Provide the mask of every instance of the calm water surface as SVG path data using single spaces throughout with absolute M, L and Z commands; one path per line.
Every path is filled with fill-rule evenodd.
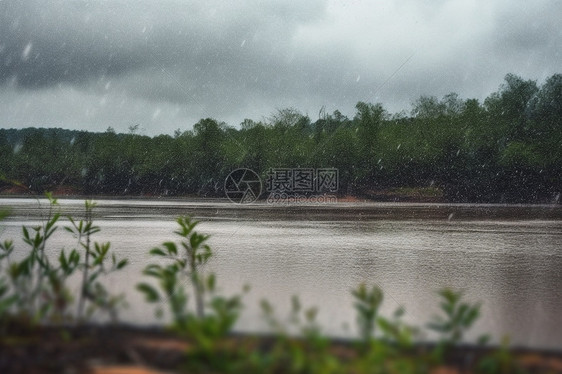
M 319 306 L 318 317 L 326 332 L 336 336 L 350 336 L 356 332 L 350 290 L 362 281 L 378 284 L 385 292 L 383 312 L 388 315 L 400 306 L 406 307 L 406 321 L 423 326 L 437 310 L 435 291 L 446 286 L 465 291 L 466 299 L 483 302 L 482 317 L 469 337 L 473 339 L 483 333 L 490 333 L 496 342 L 506 333 L 516 345 L 562 349 L 562 223 L 560 206 L 511 206 L 412 204 L 340 204 L 329 207 L 271 207 L 259 205 L 250 208 L 214 201 L 190 201 L 99 200 L 96 221 L 103 231 L 95 235 L 98 241 L 109 241 L 119 255 L 130 259 L 130 264 L 123 273 L 112 275 L 108 280 L 115 291 L 126 291 L 130 307 L 121 313 L 121 320 L 143 324 L 156 324 L 152 307 L 146 305 L 133 287 L 141 278 L 142 269 L 150 260 L 147 250 L 174 237 L 175 217 L 180 214 L 191 214 L 201 219 L 200 231 L 211 234 L 209 243 L 216 253 L 208 268 L 217 273 L 219 288 L 226 294 L 238 293 L 246 283 L 252 286 L 244 300 L 246 307 L 237 327 L 239 331 L 264 331 L 266 327 L 261 318 L 259 301 L 265 298 L 275 305 L 277 314 L 283 318 L 288 314 L 291 295 L 298 294 L 305 306 Z M 12 218 L 2 223 L 2 238 L 19 238 L 22 224 L 33 225 L 45 211 L 45 203 L 24 199 L 0 199 L 0 206 L 12 207 Z M 73 238 L 61 229 L 53 238 L 52 247 L 73 247 Z M 84 210 L 81 200 L 61 200 L 61 210 L 78 215 Z

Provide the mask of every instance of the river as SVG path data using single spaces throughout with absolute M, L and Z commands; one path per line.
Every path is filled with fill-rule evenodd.
M 111 275 L 107 280 L 114 291 L 126 291 L 129 308 L 121 312 L 121 320 L 141 324 L 156 324 L 152 306 L 146 305 L 133 286 L 142 279 L 141 271 L 151 259 L 147 251 L 163 242 L 174 239 L 175 219 L 178 215 L 189 214 L 201 220 L 200 231 L 211 235 L 209 242 L 215 254 L 208 269 L 216 273 L 219 287 L 224 294 L 238 293 L 248 283 L 252 288 L 244 298 L 245 309 L 236 327 L 236 331 L 261 332 L 266 330 L 258 303 L 264 297 L 274 305 L 279 318 L 286 318 L 292 295 L 298 294 L 304 306 L 319 307 L 318 319 L 327 334 L 346 337 L 355 334 L 355 318 L 350 290 L 362 282 L 380 285 L 385 295 L 382 313 L 388 316 L 399 306 L 405 306 L 407 322 L 422 326 L 439 311 L 436 291 L 444 286 L 463 291 L 467 300 L 482 303 L 482 315 L 467 338 L 471 340 L 484 333 L 490 333 L 496 343 L 506 334 L 515 346 L 562 349 L 562 206 L 368 203 L 340 203 L 328 206 L 274 206 L 259 204 L 241 206 L 220 200 L 167 200 L 99 199 L 95 214 L 96 223 L 102 228 L 93 238 L 101 242 L 110 241 L 117 256 L 130 258 L 130 265 L 120 273 Z M 1 198 L 0 207 L 11 207 L 12 215 L 0 224 L 2 239 L 14 238 L 20 248 L 21 225 L 34 225 L 46 212 L 46 202 L 31 199 Z M 50 248 L 72 248 L 76 242 L 65 230 L 58 230 L 50 244 Z M 83 213 L 83 200 L 60 199 L 61 212 L 79 216 Z

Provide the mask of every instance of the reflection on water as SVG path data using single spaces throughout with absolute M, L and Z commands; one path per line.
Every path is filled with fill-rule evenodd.
M 301 211 L 292 219 L 280 218 L 275 210 L 261 209 L 259 220 L 252 219 L 252 212 L 237 213 L 228 205 L 205 202 L 198 205 L 136 201 L 103 201 L 98 212 L 98 223 L 102 229 L 97 241 L 110 241 L 119 255 L 130 258 L 131 264 L 125 272 L 110 279 L 115 290 L 126 290 L 131 307 L 122 313 L 122 319 L 138 323 L 154 323 L 152 308 L 146 306 L 133 288 L 149 258 L 146 254 L 150 248 L 172 238 L 175 227 L 174 215 L 191 212 L 205 217 L 200 230 L 211 235 L 210 243 L 216 254 L 209 267 L 217 273 L 220 288 L 227 294 L 240 291 L 246 282 L 253 287 L 245 299 L 246 309 L 237 328 L 244 331 L 263 331 L 258 304 L 260 299 L 268 298 L 282 317 L 288 310 L 291 295 L 298 294 L 306 306 L 320 306 L 319 320 L 329 334 L 346 336 L 353 333 L 355 322 L 349 290 L 362 281 L 379 284 L 385 292 L 384 313 L 390 313 L 400 305 L 406 306 L 408 322 L 424 324 L 436 310 L 435 290 L 447 286 L 464 290 L 468 299 L 483 302 L 483 315 L 470 338 L 490 331 L 498 339 L 508 332 L 516 345 L 562 348 L 562 221 L 539 214 L 530 218 L 527 207 L 504 207 L 514 216 L 507 219 L 484 219 L 478 216 L 465 219 L 449 219 L 448 209 L 463 210 L 456 206 L 406 205 L 381 205 L 383 210 L 395 208 L 407 212 L 422 208 L 431 219 L 410 218 L 411 213 L 382 220 L 374 205 L 368 219 L 363 215 L 350 218 L 355 206 L 343 205 L 344 218 L 339 216 L 337 207 L 311 218 Z M 30 224 L 37 219 L 37 204 L 32 201 L 0 200 L 1 205 L 16 206 L 13 219 L 3 223 L 3 237 L 19 238 L 22 223 Z M 61 230 L 53 239 L 52 246 L 71 246 L 70 236 Z M 63 209 L 80 213 L 82 201 L 62 201 Z M 484 206 L 492 218 L 498 216 L 493 207 Z M 230 210 L 222 218 L 220 210 Z M 204 205 L 206 214 L 201 214 L 200 207 Z

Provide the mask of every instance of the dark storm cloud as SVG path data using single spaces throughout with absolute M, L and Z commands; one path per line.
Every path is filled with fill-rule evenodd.
M 562 21 L 560 17 L 562 13 L 562 1 L 538 1 L 531 3 L 521 3 L 505 9 L 499 16 L 496 25 L 495 32 L 498 36 L 494 43 L 494 47 L 498 53 L 522 64 L 531 64 L 538 69 L 546 61 L 562 61 L 562 57 L 560 53 L 562 46 Z
M 140 69 L 144 67 L 180 68 L 189 73 L 213 70 L 218 73 L 235 68 L 243 70 L 252 65 L 252 59 L 240 51 L 242 43 L 248 43 L 247 49 L 260 47 L 260 54 L 273 56 L 286 46 L 294 28 L 301 22 L 313 19 L 322 13 L 322 3 L 306 1 L 306 5 L 293 6 L 287 2 L 250 1 L 244 6 L 233 6 L 215 2 L 181 2 L 67 1 L 46 3 L 41 1 L 1 2 L 0 26 L 3 64 L 0 75 L 4 81 L 15 76 L 19 85 L 29 87 L 55 84 L 59 82 L 81 82 L 101 76 L 109 77 Z M 253 8 L 261 6 L 259 13 Z
M 296 2 L 287 0 L 209 1 L 29 1 L 0 1 L 0 110 L 5 114 L 0 126 L 55 125 L 101 129 L 110 126 L 123 130 L 132 123 L 142 123 L 149 133 L 170 132 L 202 117 L 211 116 L 235 124 L 245 117 L 258 119 L 269 114 L 276 108 L 291 106 L 314 115 L 324 105 L 329 111 L 339 109 L 352 116 L 356 101 L 381 101 L 392 111 L 405 110 L 420 95 L 443 95 L 454 90 L 464 97 L 482 98 L 497 88 L 506 73 L 512 72 L 533 79 L 542 79 L 559 69 L 562 24 L 557 15 L 562 13 L 561 3 L 554 0 L 530 3 L 519 1 L 438 1 L 398 0 L 393 1 L 323 0 Z
M 62 81 L 67 82 L 85 81 L 94 76 L 117 74 L 136 67 L 141 61 L 136 50 L 130 46 L 123 34 L 118 28 L 110 29 L 103 27 L 101 22 L 92 23 L 87 8 L 80 2 L 57 3 L 48 3 L 29 1 L 15 2 L 1 2 L 1 42 L 3 49 L 0 76 L 2 80 L 16 79 L 18 85 L 25 87 L 36 87 L 52 85 Z

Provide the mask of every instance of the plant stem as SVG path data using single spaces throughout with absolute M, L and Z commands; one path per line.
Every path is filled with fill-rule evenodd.
M 85 247 L 86 251 L 85 256 L 85 262 L 84 266 L 82 283 L 78 306 L 77 317 L 78 321 L 82 320 L 84 306 L 88 280 L 89 266 L 90 248 L 91 244 L 90 239 L 90 230 L 88 229 L 86 231 L 86 243 Z M 91 216 L 91 208 L 86 204 L 86 225 L 87 229 L 91 224 L 92 219 Z M 81 240 L 81 232 L 79 235 L 79 240 Z

